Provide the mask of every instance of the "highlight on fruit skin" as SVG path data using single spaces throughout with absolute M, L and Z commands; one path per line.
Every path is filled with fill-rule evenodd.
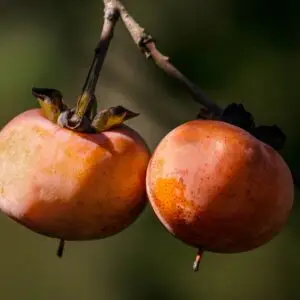
M 0 132 L 0 210 L 10 217 L 34 231 L 48 236 L 66 240 L 84 240 L 102 238 L 116 234 L 131 224 L 138 216 L 146 205 L 145 188 L 145 176 L 150 153 L 144 141 L 137 132 L 125 125 L 100 133 L 91 134 L 85 133 L 78 133 L 58 126 L 45 118 L 40 109 L 33 109 L 20 114 L 8 123 Z
M 223 253 L 231 253 L 247 251 L 258 247 L 266 243 L 276 236 L 282 229 L 288 218 L 293 204 L 294 194 L 294 188 L 291 173 L 287 165 L 278 152 L 239 127 L 221 121 L 205 120 L 194 120 L 177 127 L 164 137 L 155 150 L 148 165 L 146 181 L 147 192 L 151 205 L 159 219 L 166 229 L 177 238 L 186 243 L 199 249 L 194 266 L 195 271 L 203 251 L 209 251 Z

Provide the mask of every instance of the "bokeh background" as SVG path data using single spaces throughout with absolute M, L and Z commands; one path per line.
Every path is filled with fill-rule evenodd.
M 300 220 L 299 191 L 296 198 L 294 209 L 287 225 L 281 234 L 268 244 L 254 251 L 240 254 L 226 255 L 207 253 L 198 273 L 193 273 L 191 268 L 195 250 L 176 240 L 163 229 L 149 207 L 141 217 L 132 226 L 116 236 L 98 241 L 68 243 L 64 258 L 60 261 L 55 255 L 57 241 L 34 233 L 10 220 L 1 213 L 0 218 L 1 247 L 0 252 L 0 300 L 101 299 L 113 300 L 158 299 L 170 300 L 185 299 L 215 299 L 271 300 L 299 299 L 300 259 Z M 190 78 L 201 86 L 205 92 L 221 106 L 234 102 L 239 102 L 255 114 L 258 124 L 278 124 L 289 137 L 283 155 L 295 172 L 299 173 L 300 164 L 299 111 L 300 91 L 299 87 L 300 61 L 300 1 L 254 0 L 189 0 L 139 1 L 127 0 L 125 4 L 138 21 L 150 31 L 155 37 L 162 52 L 170 56 L 175 64 Z M 62 91 L 68 103 L 74 103 L 85 78 L 101 28 L 103 4 L 101 0 L 74 1 L 46 0 L 42 1 L 0 0 L 0 125 L 2 126 L 18 113 L 38 105 L 31 95 L 31 86 L 54 87 Z M 141 55 L 120 22 L 98 84 L 97 95 L 100 108 L 119 104 L 141 113 L 140 117 L 129 124 L 142 134 L 152 149 L 166 133 L 179 124 L 195 117 L 199 107 L 181 87 Z

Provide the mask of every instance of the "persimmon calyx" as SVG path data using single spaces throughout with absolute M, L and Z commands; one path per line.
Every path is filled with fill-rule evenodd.
M 80 103 L 84 104 L 80 107 L 76 107 L 69 109 L 65 103 L 64 105 L 62 95 L 57 89 L 37 88 L 32 88 L 32 93 L 37 99 L 44 115 L 48 120 L 64 128 L 79 132 L 93 133 L 100 132 L 116 127 L 128 120 L 138 116 L 139 114 L 132 111 L 122 106 L 111 107 L 107 109 L 102 110 L 97 113 L 97 100 L 94 95 L 90 99 L 88 94 L 82 94 L 82 95 L 76 104 Z
M 57 89 L 43 88 L 39 88 L 33 87 L 32 90 L 32 95 L 37 98 L 38 101 L 41 107 L 43 113 L 45 117 L 51 121 L 51 122 L 56 123 L 58 119 L 60 114 L 68 109 L 67 105 L 63 102 L 63 97 L 60 91 L 56 90 Z
M 252 114 L 246 110 L 242 104 L 232 103 L 225 108 L 220 116 L 215 115 L 215 114 L 206 108 L 202 108 L 197 115 L 197 119 L 214 120 L 218 120 L 234 125 L 243 129 L 247 131 L 258 139 L 274 148 L 274 149 L 278 151 L 283 149 L 285 145 L 286 140 L 286 136 L 282 130 L 276 125 L 268 126 L 256 126 L 254 118 Z
M 122 106 L 117 106 L 115 107 L 111 107 L 107 109 L 102 110 L 97 113 L 92 122 L 92 126 L 95 131 L 98 132 L 104 131 L 112 128 L 122 124 L 124 122 L 128 120 L 138 116 L 140 114 L 131 111 L 127 109 Z
M 97 111 L 97 100 L 95 96 L 88 93 L 84 93 L 78 98 L 77 105 L 73 108 L 68 110 L 61 113 L 57 121 L 57 124 L 62 127 L 67 128 L 79 132 L 83 132 L 90 133 L 95 132 L 91 126 L 91 121 L 95 118 Z
M 70 109 L 65 111 L 60 114 L 57 120 L 57 125 L 61 126 L 60 127 L 69 129 L 78 132 L 93 133 L 94 131 L 91 126 L 91 121 L 88 117 L 84 116 L 80 119 L 76 119 L 76 117 L 74 117 L 74 109 Z
M 57 125 L 76 131 L 81 132 L 91 133 L 102 132 L 111 129 L 120 125 L 126 121 L 140 115 L 127 109 L 122 106 L 117 106 L 113 107 L 99 111 L 93 118 L 89 118 L 85 115 L 80 118 L 80 122 L 77 124 L 76 114 L 74 114 L 74 109 L 68 110 L 61 113 L 58 119 Z

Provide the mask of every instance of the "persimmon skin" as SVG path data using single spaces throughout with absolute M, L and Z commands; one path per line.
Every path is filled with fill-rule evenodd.
M 293 182 L 290 170 L 280 155 L 271 147 L 258 140 L 247 132 L 235 126 L 220 121 L 196 120 L 186 123 L 176 128 L 164 137 L 154 152 L 148 166 L 146 179 L 147 193 L 151 204 L 156 214 L 167 230 L 177 238 L 190 245 L 208 251 L 223 253 L 231 253 L 247 251 L 258 247 L 269 241 L 280 232 L 287 220 L 293 204 L 294 192 Z
M 52 237 L 68 240 L 85 240 L 103 238 L 117 233 L 124 229 L 134 222 L 146 205 L 145 188 L 145 179 L 147 166 L 150 156 L 149 151 L 143 139 L 132 129 L 124 125 L 118 128 L 101 133 L 92 134 L 78 133 L 60 127 L 43 117 L 39 108 L 22 113 L 9 122 L 0 133 L 0 208 L 5 214 L 34 231 Z

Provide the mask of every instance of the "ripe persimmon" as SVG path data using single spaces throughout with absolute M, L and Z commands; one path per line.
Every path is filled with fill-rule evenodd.
M 179 126 L 166 135 L 156 148 L 148 166 L 146 181 L 148 197 L 156 215 L 167 230 L 176 237 L 186 243 L 199 249 L 198 261 L 202 251 L 209 251 L 223 253 L 230 253 L 247 251 L 258 247 L 271 240 L 276 234 L 280 232 L 286 222 L 292 207 L 294 194 L 293 181 L 291 173 L 287 165 L 278 152 L 239 127 L 217 120 L 194 120 Z
M 57 89 L 41 88 L 33 88 L 32 93 L 39 102 L 41 109 L 33 109 L 20 114 L 8 123 L 0 132 L 0 210 L 13 219 L 38 233 L 60 239 L 58 256 L 62 255 L 64 240 L 86 240 L 102 238 L 116 234 L 134 222 L 146 205 L 146 196 L 145 179 L 150 153 L 144 140 L 137 132 L 121 123 L 138 115 L 121 106 L 112 107 L 97 112 L 97 102 L 94 94 L 99 74 L 111 36 L 106 34 L 107 28 L 113 26 L 113 20 L 118 17 L 118 11 L 113 8 L 106 13 L 100 42 L 95 50 L 94 58 L 75 108 L 69 108 L 63 101 L 62 95 Z
M 142 138 L 132 129 L 124 125 L 117 128 L 94 134 L 84 133 L 79 133 L 60 127 L 46 119 L 38 108 L 24 112 L 16 117 L 5 126 L 0 133 L 0 208 L 6 214 L 34 231 L 53 237 L 68 240 L 83 240 L 101 238 L 115 234 L 123 229 L 133 222 L 146 204 L 144 183 L 149 154 L 148 150 Z

